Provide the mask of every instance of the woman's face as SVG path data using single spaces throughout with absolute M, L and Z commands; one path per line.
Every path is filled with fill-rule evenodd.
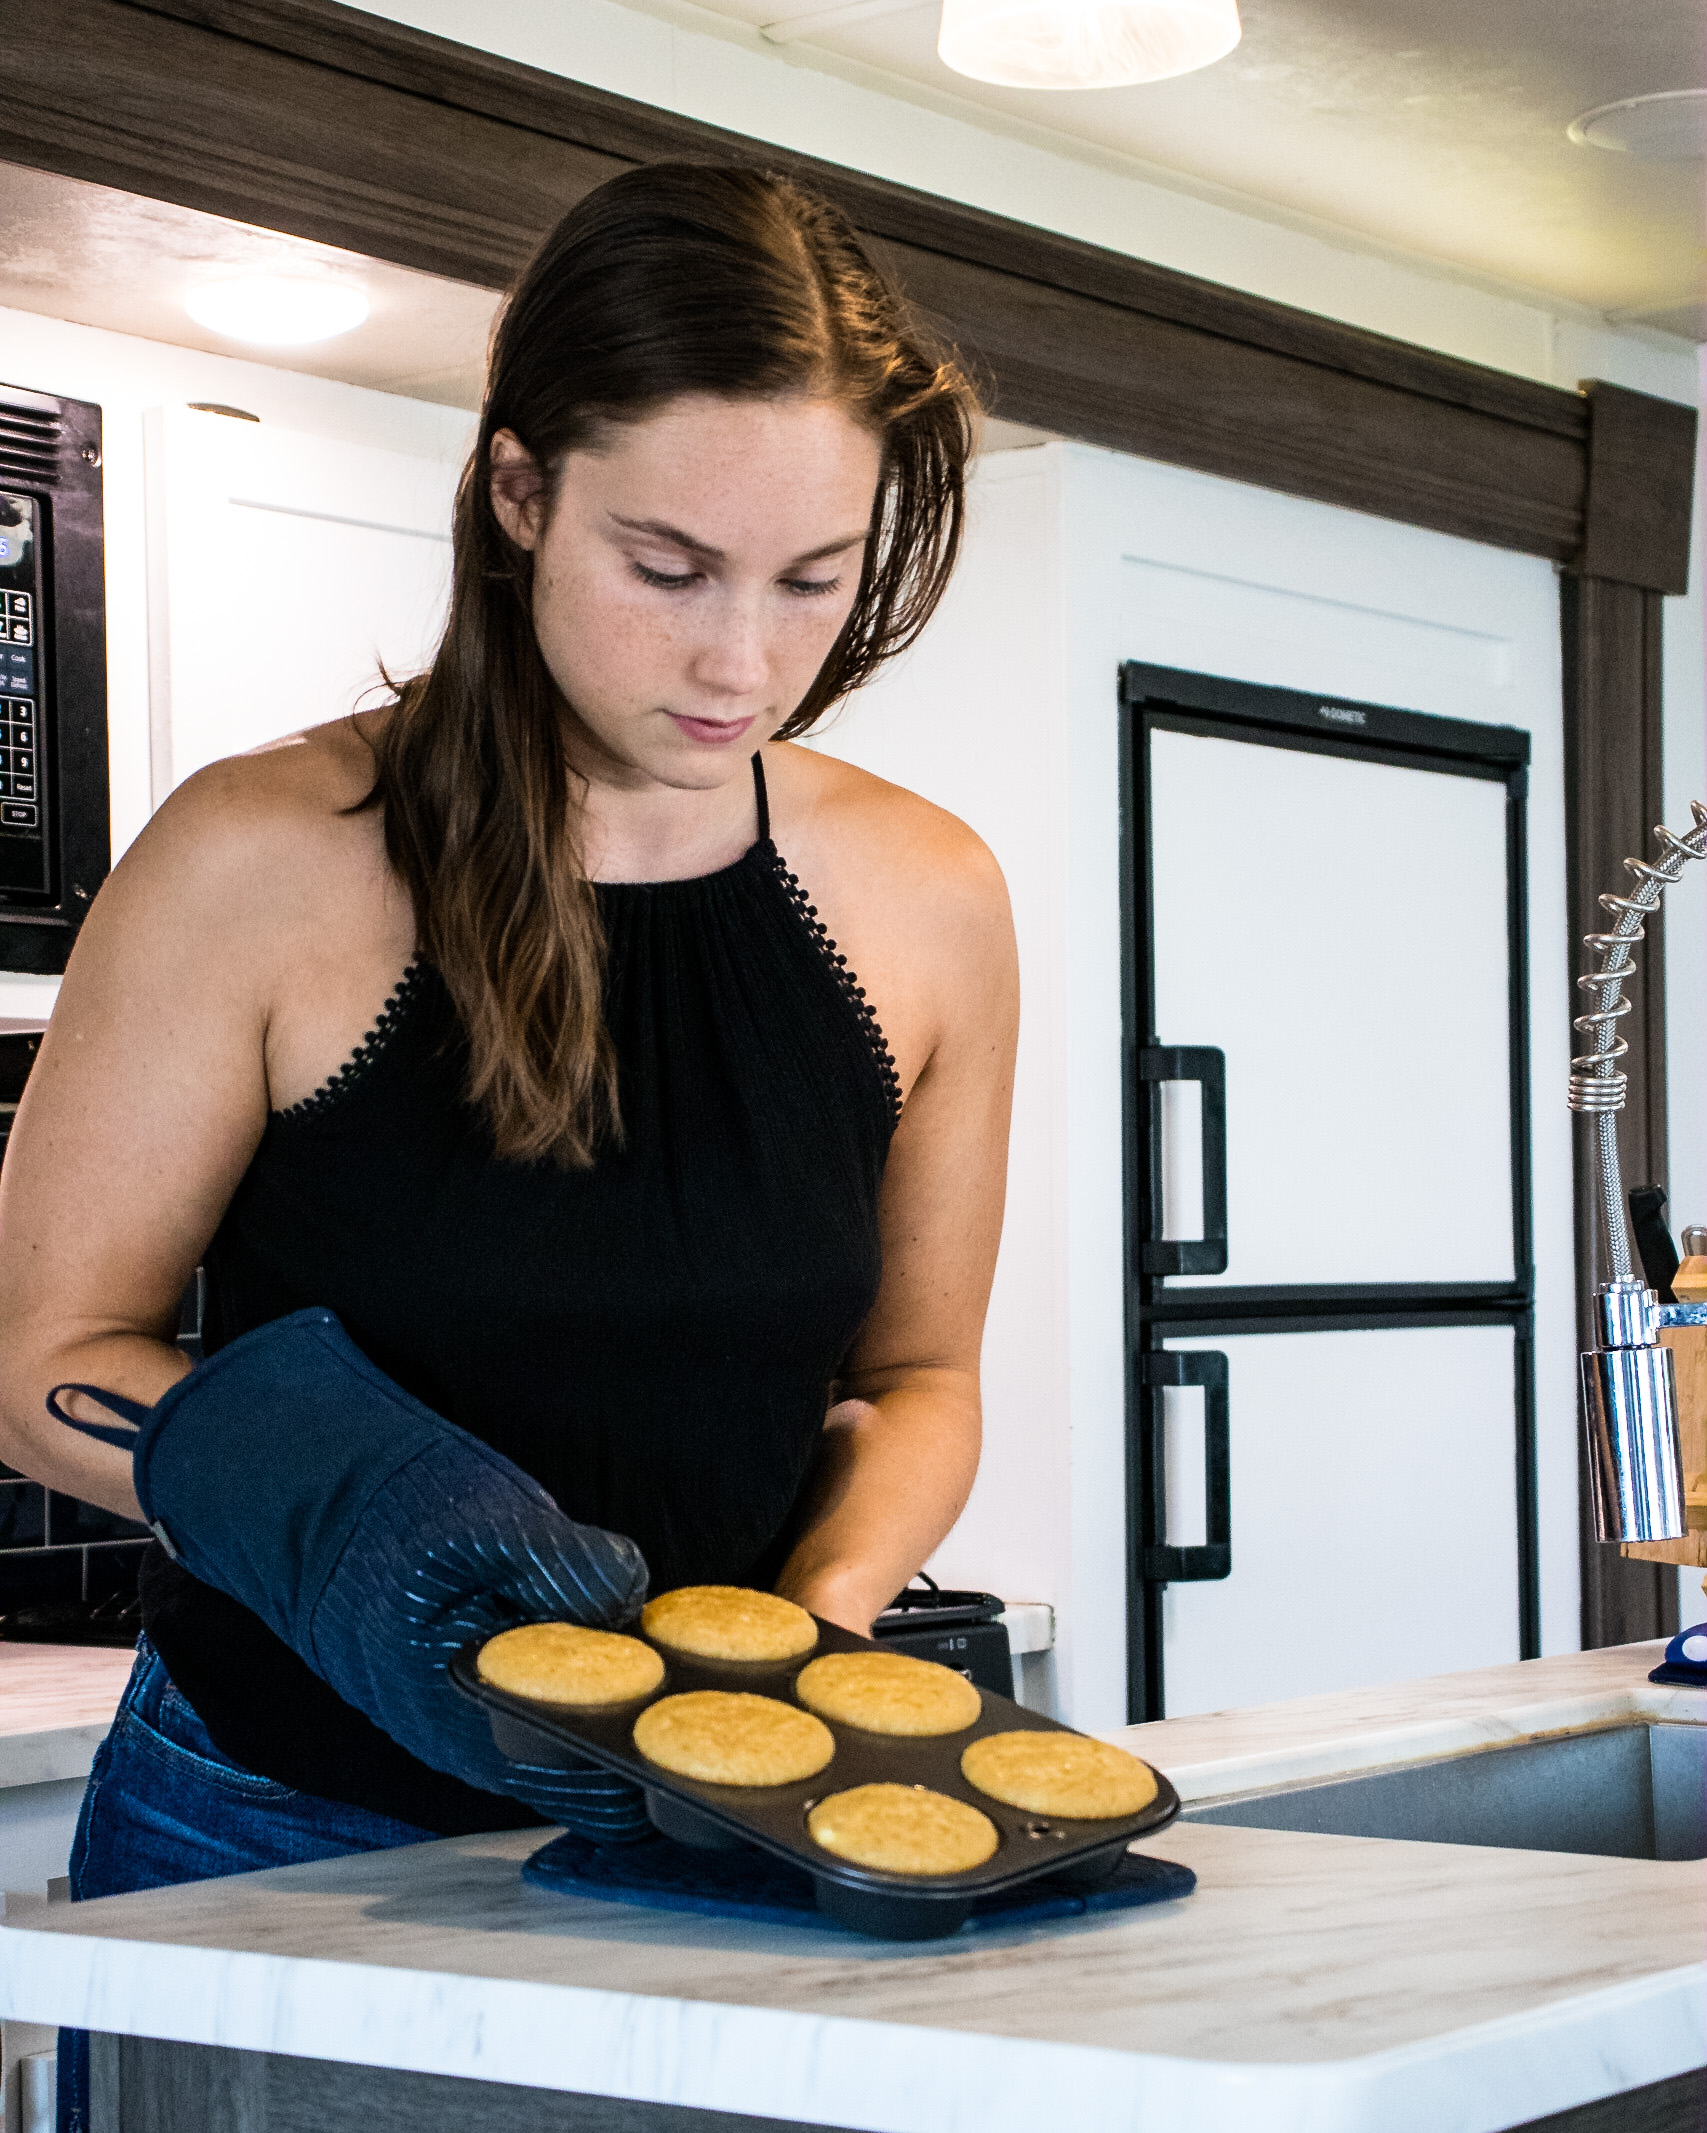
M 494 439 L 493 503 L 506 532 L 535 556 L 534 619 L 542 655 L 574 714 L 569 746 L 578 768 L 597 778 L 705 791 L 745 773 L 746 762 L 799 704 L 844 625 L 856 593 L 880 472 L 879 441 L 836 405 L 812 399 L 732 400 L 683 395 L 644 421 L 613 427 L 605 443 L 567 455 L 549 507 L 532 460 L 510 432 Z

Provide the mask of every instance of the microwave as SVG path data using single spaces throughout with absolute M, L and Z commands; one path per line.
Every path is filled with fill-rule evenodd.
M 0 383 L 0 972 L 62 973 L 78 928 L 110 866 L 101 410 L 94 404 Z

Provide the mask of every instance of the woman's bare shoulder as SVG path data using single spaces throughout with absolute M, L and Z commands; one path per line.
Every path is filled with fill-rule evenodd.
M 767 767 L 778 757 L 773 784 L 777 843 L 866 988 L 907 1089 L 930 1058 L 997 1033 L 997 1049 L 1007 1042 L 1017 1014 L 1018 973 L 1015 937 L 1006 884 L 994 855 L 968 824 L 915 793 L 812 749 L 767 750 Z
M 814 884 L 822 877 L 861 883 L 862 900 L 908 905 L 934 923 L 1007 929 L 1010 923 L 1008 894 L 1000 866 L 984 841 L 960 818 L 921 796 L 842 760 L 797 746 L 768 752 L 779 757 L 787 811 L 804 858 L 810 857 Z

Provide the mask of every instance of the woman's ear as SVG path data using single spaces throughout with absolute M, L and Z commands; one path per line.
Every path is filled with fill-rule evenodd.
M 512 431 L 504 429 L 494 434 L 491 446 L 491 499 L 494 512 L 506 535 L 520 548 L 531 551 L 538 543 L 544 528 L 548 484 L 544 473 L 535 458 Z

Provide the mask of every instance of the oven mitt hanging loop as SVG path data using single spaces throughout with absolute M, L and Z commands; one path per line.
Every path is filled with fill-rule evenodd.
M 445 1670 L 456 1651 L 506 1628 L 546 1618 L 602 1627 L 630 1621 L 646 1596 L 647 1567 L 632 1540 L 569 1520 L 540 1486 L 507 1459 L 404 1392 L 359 1351 L 332 1312 L 312 1308 L 257 1329 L 216 1352 L 148 1409 L 94 1386 L 58 1386 L 47 1405 L 68 1426 L 132 1449 L 136 1493 L 155 1535 L 189 1572 L 248 1607 L 340 1695 L 424 1763 L 484 1790 L 508 1794 L 597 1841 L 624 1841 L 649 1833 L 640 1790 L 592 1765 L 566 1770 L 513 1763 L 494 1748 L 485 1715 L 452 1686 Z M 79 1422 L 58 1405 L 58 1392 L 81 1391 L 137 1425 Z

